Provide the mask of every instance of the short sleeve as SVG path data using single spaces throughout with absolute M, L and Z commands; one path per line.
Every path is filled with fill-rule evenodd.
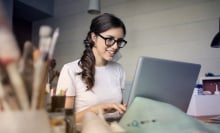
M 73 83 L 75 74 L 71 68 L 67 65 L 64 65 L 62 69 L 61 70 L 58 81 L 56 91 L 56 95 L 59 95 L 60 93 L 60 91 L 65 90 L 66 90 L 66 96 L 75 96 L 75 88 Z

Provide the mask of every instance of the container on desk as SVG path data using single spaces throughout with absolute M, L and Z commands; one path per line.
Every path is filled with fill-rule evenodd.
M 51 99 L 51 111 L 49 112 L 59 112 L 63 110 L 64 108 L 65 102 L 65 98 L 67 97 L 63 96 L 52 96 Z
M 220 115 L 220 96 L 218 95 L 192 95 L 191 101 L 188 109 L 187 114 L 194 116 L 205 116 Z
M 51 130 L 48 117 L 47 112 L 43 110 L 39 110 L 37 111 L 20 111 L 8 112 L 10 111 L 0 113 L 0 133 L 51 133 Z

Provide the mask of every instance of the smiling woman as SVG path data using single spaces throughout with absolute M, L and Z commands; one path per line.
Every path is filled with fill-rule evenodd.
M 122 90 L 124 89 L 125 79 L 125 72 L 122 66 L 118 63 L 113 61 L 114 56 L 118 53 L 119 50 L 125 46 L 127 42 L 124 39 L 126 33 L 126 29 L 124 23 L 117 17 L 112 14 L 104 13 L 94 18 L 91 23 L 89 31 L 84 41 L 85 49 L 81 58 L 72 62 L 65 64 L 61 70 L 57 86 L 57 95 L 62 89 L 66 90 L 66 97 L 65 108 L 75 108 L 76 113 L 75 114 L 76 122 L 81 122 L 86 112 L 91 112 L 98 113 L 101 109 L 105 114 L 112 110 L 117 111 L 122 115 L 126 110 L 126 105 L 121 104 L 122 102 Z

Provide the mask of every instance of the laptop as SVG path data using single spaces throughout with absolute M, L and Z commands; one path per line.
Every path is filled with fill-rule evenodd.
M 132 103 L 135 97 L 144 97 L 159 101 L 168 103 L 173 105 L 185 112 L 187 112 L 188 106 L 199 74 L 201 66 L 200 64 L 191 63 L 171 60 L 148 57 L 143 56 L 139 57 L 131 88 L 129 93 L 128 100 L 128 108 Z

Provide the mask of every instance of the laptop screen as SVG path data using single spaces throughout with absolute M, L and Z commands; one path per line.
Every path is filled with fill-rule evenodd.
M 199 64 L 190 63 L 157 58 L 147 57 L 141 56 L 138 61 L 130 92 L 129 94 L 128 103 L 128 108 L 136 96 L 149 98 L 151 99 L 160 101 L 168 103 L 173 105 L 179 108 L 185 112 L 187 111 L 188 107 L 197 79 L 198 75 L 200 71 L 201 65 Z

